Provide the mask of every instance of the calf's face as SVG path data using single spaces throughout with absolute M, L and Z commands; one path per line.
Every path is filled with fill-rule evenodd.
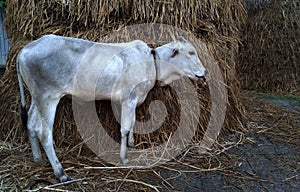
M 181 73 L 182 76 L 186 76 L 194 80 L 198 80 L 200 78 L 205 77 L 206 73 L 206 70 L 199 58 L 196 50 L 194 46 L 189 42 L 182 37 L 179 37 L 177 41 L 172 44 L 172 53 L 170 57 L 170 63 L 174 64 L 176 67 L 180 69 Z

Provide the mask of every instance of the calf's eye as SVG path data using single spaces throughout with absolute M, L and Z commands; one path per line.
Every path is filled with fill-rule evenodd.
M 195 55 L 195 52 L 194 51 L 190 51 L 189 53 L 188 51 L 189 55 Z

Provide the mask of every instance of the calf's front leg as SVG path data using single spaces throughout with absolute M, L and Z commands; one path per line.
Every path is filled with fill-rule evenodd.
M 126 102 L 122 104 L 121 108 L 121 139 L 120 158 L 123 165 L 130 165 L 130 163 L 128 159 L 127 158 L 127 152 L 128 134 L 129 134 L 130 143 L 132 139 L 133 141 L 133 134 L 132 130 L 135 122 L 136 117 L 135 112 L 136 107 L 136 103 L 135 103 L 131 101 L 130 102 Z

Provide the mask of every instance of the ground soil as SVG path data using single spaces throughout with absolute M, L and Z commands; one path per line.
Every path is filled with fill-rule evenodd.
M 231 133 L 225 136 L 229 142 L 221 150 L 202 156 L 197 155 L 191 151 L 180 160 L 175 160 L 167 164 L 150 169 L 140 169 L 136 170 L 128 169 L 111 169 L 95 170 L 83 169 L 87 165 L 95 165 L 103 167 L 103 163 L 94 158 L 74 153 L 64 153 L 69 149 L 58 150 L 58 154 L 68 174 L 73 176 L 74 182 L 66 185 L 58 185 L 50 167 L 41 167 L 32 162 L 31 152 L 28 145 L 17 146 L 4 142 L 0 143 L 0 191 L 21 191 L 25 190 L 58 191 L 68 190 L 73 191 L 185 191 L 189 192 L 200 191 L 300 191 L 300 104 L 293 100 L 275 100 L 262 98 L 255 93 L 248 92 L 242 95 L 249 115 L 248 129 L 247 133 Z

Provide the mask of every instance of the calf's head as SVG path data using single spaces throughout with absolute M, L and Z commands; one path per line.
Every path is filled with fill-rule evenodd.
M 182 37 L 179 37 L 176 41 L 172 42 L 161 47 L 158 51 L 160 59 L 164 61 L 160 66 L 160 67 L 165 69 L 161 69 L 162 76 L 160 80 L 164 81 L 164 84 L 168 84 L 175 80 L 179 79 L 183 76 L 186 76 L 193 80 L 197 80 L 200 78 L 204 78 L 206 74 L 206 70 L 199 58 L 196 50 L 194 46 L 188 41 Z

